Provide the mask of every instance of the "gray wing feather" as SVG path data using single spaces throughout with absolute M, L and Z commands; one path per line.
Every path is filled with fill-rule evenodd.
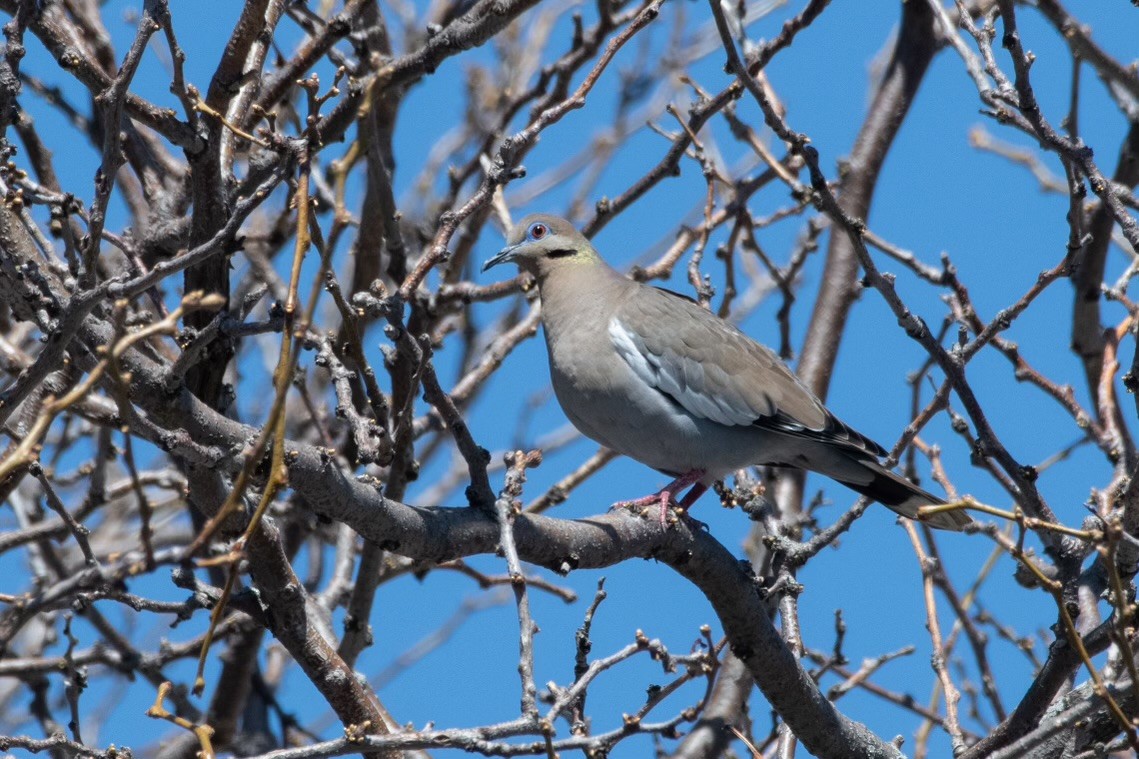
M 618 354 L 646 385 L 664 394 L 694 416 L 728 426 L 756 426 L 768 430 L 834 444 L 865 455 L 880 456 L 886 453 L 880 446 L 836 419 L 774 353 L 691 301 L 664 290 L 641 286 L 632 292 L 608 323 L 609 337 Z

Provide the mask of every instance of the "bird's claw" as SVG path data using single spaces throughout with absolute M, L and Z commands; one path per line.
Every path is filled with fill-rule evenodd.
M 641 508 L 655 505 L 659 506 L 660 522 L 662 528 L 667 527 L 667 518 L 670 505 L 675 506 L 687 517 L 706 531 L 707 525 L 689 516 L 689 508 L 696 499 L 708 489 L 698 481 L 706 474 L 701 470 L 694 470 L 683 475 L 656 493 L 636 499 L 616 502 L 610 509 L 625 508 Z M 681 500 L 677 500 L 676 495 L 690 485 L 694 486 L 690 492 Z
M 611 511 L 621 508 L 637 509 L 654 506 L 659 506 L 660 525 L 666 528 L 668 510 L 670 505 L 680 506 L 671 492 L 666 489 L 656 493 L 636 499 L 615 502 L 611 507 Z

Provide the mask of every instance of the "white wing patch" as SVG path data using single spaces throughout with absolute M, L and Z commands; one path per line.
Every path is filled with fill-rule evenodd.
M 729 426 L 750 426 L 761 416 L 770 415 L 775 409 L 752 409 L 738 397 L 728 398 L 707 392 L 707 373 L 724 375 L 723 370 L 716 366 L 705 367 L 698 362 L 681 357 L 672 352 L 659 356 L 649 350 L 640 336 L 626 327 L 615 315 L 609 322 L 608 333 L 615 349 L 637 377 L 653 388 L 668 395 L 691 415 Z M 713 379 L 727 380 L 726 376 Z

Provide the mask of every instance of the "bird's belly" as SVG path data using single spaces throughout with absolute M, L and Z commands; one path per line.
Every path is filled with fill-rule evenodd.
M 574 426 L 584 434 L 604 446 L 653 468 L 676 475 L 699 469 L 708 472 L 707 480 L 718 479 L 743 467 L 764 462 L 770 458 L 765 451 L 765 437 L 751 427 L 730 427 L 693 416 L 665 395 L 643 384 L 634 392 L 630 392 L 628 382 L 639 382 L 622 363 L 611 366 L 609 371 L 597 378 L 552 371 L 553 386 L 561 406 Z

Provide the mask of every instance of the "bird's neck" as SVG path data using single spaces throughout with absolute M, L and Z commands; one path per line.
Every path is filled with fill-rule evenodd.
M 613 311 L 621 304 L 624 294 L 634 283 L 603 262 L 586 262 L 582 263 L 570 263 L 539 279 L 543 318 L 548 336 L 562 329 L 601 329 L 603 334 Z

